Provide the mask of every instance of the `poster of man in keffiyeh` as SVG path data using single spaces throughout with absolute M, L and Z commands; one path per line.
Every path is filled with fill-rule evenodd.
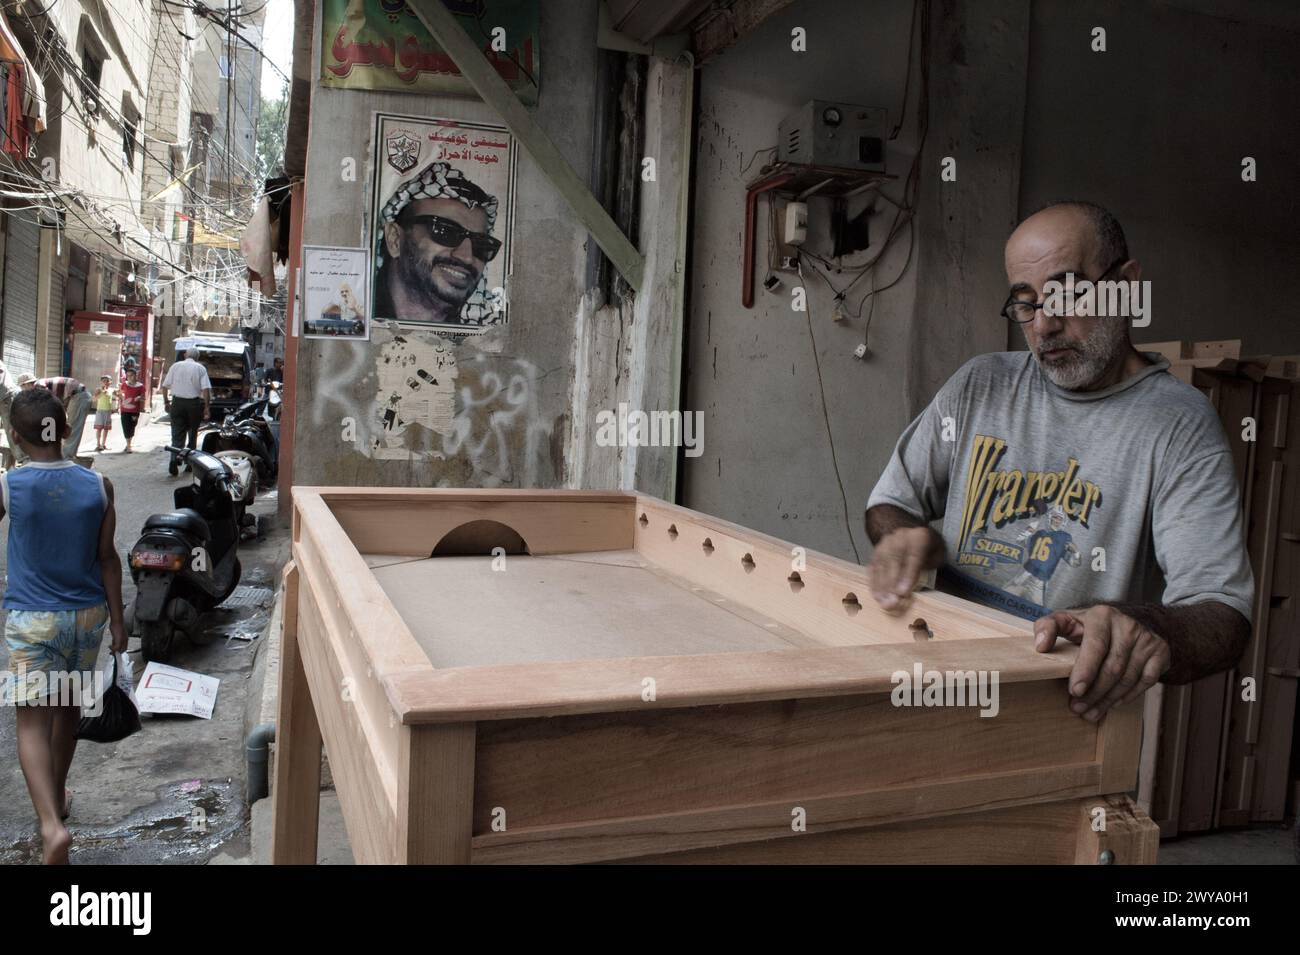
M 439 329 L 455 334 L 479 334 L 509 321 L 506 290 L 509 273 L 515 166 L 515 142 L 505 126 L 440 118 L 419 118 L 380 113 L 376 115 L 372 211 L 373 273 L 373 319 Z

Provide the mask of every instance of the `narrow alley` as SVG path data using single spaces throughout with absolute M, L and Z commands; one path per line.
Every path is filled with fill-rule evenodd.
M 210 613 L 204 625 L 215 639 L 199 648 L 179 637 L 172 665 L 218 678 L 221 682 L 212 720 L 181 716 L 143 716 L 143 730 L 116 744 L 79 743 L 70 778 L 73 863 L 202 863 L 219 856 L 240 859 L 248 856 L 248 816 L 244 762 L 245 712 L 254 660 L 270 617 L 276 577 L 288 554 L 288 536 L 275 523 L 276 491 L 261 495 L 253 511 L 262 519 L 263 538 L 239 545 L 243 572 L 240 589 L 230 602 L 243 605 Z M 148 514 L 172 508 L 172 490 L 190 478 L 168 476 L 164 448 L 171 438 L 167 421 L 147 414 L 137 431 L 134 454 L 123 454 L 124 441 L 116 422 L 107 453 L 95 455 L 94 466 L 112 481 L 117 499 L 117 547 L 124 559 L 123 596 L 128 605 L 135 595 L 126 557 Z M 0 707 L 0 804 L 11 808 L 0 816 L 0 864 L 41 862 L 35 819 L 17 758 L 13 707 Z M 137 678 L 143 669 L 138 638 L 132 637 L 128 650 Z M 87 426 L 81 450 L 93 448 L 93 431 Z M 8 652 L 0 641 L 0 670 L 8 666 Z M 0 535 L 7 544 L 8 521 L 0 522 Z M 108 653 L 106 634 L 100 660 Z M 6 557 L 0 546 L 0 567 Z

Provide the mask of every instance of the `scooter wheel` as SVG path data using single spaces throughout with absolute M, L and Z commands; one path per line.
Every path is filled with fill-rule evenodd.
M 171 659 L 174 643 L 174 629 L 170 621 L 140 621 L 139 626 L 141 633 L 141 649 L 144 660 L 148 662 L 168 663 Z
M 230 583 L 227 590 L 220 597 L 216 603 L 219 605 L 229 598 L 238 585 L 242 574 L 242 567 L 240 562 L 237 558 L 234 563 L 233 570 Z

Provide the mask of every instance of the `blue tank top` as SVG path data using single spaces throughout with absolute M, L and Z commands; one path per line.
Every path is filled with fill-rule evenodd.
M 102 475 L 69 461 L 57 462 L 32 462 L 0 476 L 0 491 L 10 524 L 7 551 L 7 583 L 3 604 L 6 609 L 28 611 L 58 611 L 94 607 L 106 601 L 98 550 L 99 536 L 108 501 Z

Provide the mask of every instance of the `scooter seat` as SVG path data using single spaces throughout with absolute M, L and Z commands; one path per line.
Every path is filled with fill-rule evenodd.
M 153 514 L 146 519 L 143 529 L 169 529 L 178 530 L 200 539 L 206 540 L 210 535 L 209 527 L 203 517 L 196 511 L 190 508 L 182 508 L 171 512 Z

